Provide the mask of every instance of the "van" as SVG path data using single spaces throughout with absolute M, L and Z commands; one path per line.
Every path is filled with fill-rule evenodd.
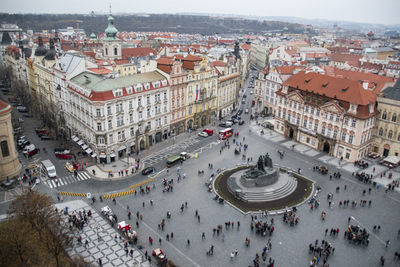
M 49 160 L 43 160 L 42 163 L 42 171 L 47 174 L 48 177 L 51 178 L 57 178 L 56 169 L 53 163 Z

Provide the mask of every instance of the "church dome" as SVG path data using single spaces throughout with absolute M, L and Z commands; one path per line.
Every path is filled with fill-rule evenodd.
M 115 39 L 116 36 L 118 32 L 119 31 L 115 28 L 114 23 L 114 19 L 111 14 L 110 14 L 108 18 L 108 26 L 105 30 L 105 31 L 107 38 L 111 39 Z
M 95 33 L 91 33 L 90 35 L 90 39 L 94 40 L 98 38 L 97 37 Z
M 35 51 L 35 56 L 45 56 L 47 52 L 47 49 L 43 46 L 42 37 L 39 36 L 38 39 L 38 46 Z
M 57 53 L 54 46 L 54 42 L 51 38 L 50 41 L 50 48 L 45 55 L 45 59 L 48 60 L 55 60 L 55 57 Z

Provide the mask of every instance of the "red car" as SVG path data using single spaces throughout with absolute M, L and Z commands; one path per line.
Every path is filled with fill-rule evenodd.
M 49 133 L 46 129 L 42 129 L 36 128 L 35 131 L 37 135 L 42 134 L 49 135 Z
M 213 130 L 211 129 L 204 129 L 203 132 L 205 132 L 210 136 L 214 135 L 213 134 Z
M 55 152 L 55 156 L 59 159 L 71 159 L 72 156 L 70 154 L 56 153 Z

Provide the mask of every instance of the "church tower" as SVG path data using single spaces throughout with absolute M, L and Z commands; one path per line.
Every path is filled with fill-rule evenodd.
M 118 32 L 114 25 L 114 18 L 112 17 L 111 10 L 111 4 L 110 6 L 110 13 L 108 17 L 108 26 L 105 30 L 106 37 L 103 41 L 103 55 L 105 59 L 119 59 L 122 57 L 121 52 L 121 42 L 116 36 Z

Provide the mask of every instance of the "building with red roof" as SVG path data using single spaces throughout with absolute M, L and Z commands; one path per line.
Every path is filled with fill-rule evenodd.
M 276 131 L 296 141 L 311 147 L 319 151 L 324 151 L 332 156 L 352 162 L 363 158 L 370 150 L 370 144 L 375 122 L 375 118 L 378 113 L 376 107 L 376 94 L 370 90 L 364 88 L 362 82 L 310 72 L 301 72 L 293 75 L 283 83 L 283 87 L 276 93 L 277 97 L 275 113 L 276 125 Z

